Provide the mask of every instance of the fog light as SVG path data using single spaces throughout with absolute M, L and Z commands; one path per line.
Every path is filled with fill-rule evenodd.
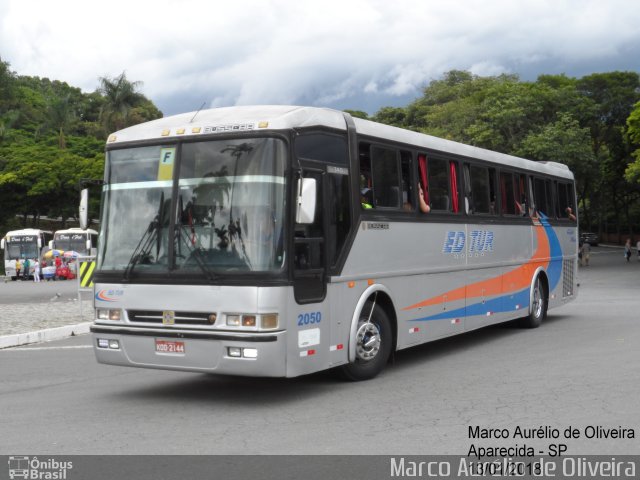
M 119 343 L 119 341 L 114 339 L 110 339 L 108 343 L 110 349 L 118 349 L 120 348 Z
M 240 316 L 238 315 L 227 315 L 226 318 L 226 324 L 229 326 L 240 326 Z
M 121 321 L 121 309 L 96 309 L 96 315 L 97 319 L 102 320 Z
M 274 329 L 278 328 L 278 315 L 276 314 L 267 314 L 261 316 L 261 328 L 266 329 Z
M 254 315 L 244 315 L 242 318 L 242 326 L 247 327 L 255 327 L 256 325 L 256 316 Z
M 250 348 L 244 348 L 242 349 L 243 357 L 248 358 L 257 358 L 258 351 L 256 350 L 258 349 Z
M 229 347 L 227 348 L 228 356 L 231 357 L 237 357 L 235 358 L 241 357 L 242 353 L 241 348 L 237 347 Z
M 97 339 L 97 344 L 99 348 L 109 348 L 109 341 L 108 339 L 104 339 L 101 338 Z

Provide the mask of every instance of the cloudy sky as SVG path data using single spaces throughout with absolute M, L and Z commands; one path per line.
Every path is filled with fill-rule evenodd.
M 196 110 L 203 104 L 213 107 L 240 104 L 299 104 L 363 110 L 372 113 L 387 105 L 403 106 L 421 95 L 421 88 L 451 69 L 469 70 L 478 75 L 517 74 L 524 80 L 535 80 L 539 74 L 566 74 L 577 78 L 591 73 L 618 70 L 640 71 L 640 2 L 629 0 L 457 0 L 151 0 L 62 0 L 0 0 L 0 56 L 18 74 L 60 79 L 89 93 L 98 87 L 98 77 L 114 77 L 125 71 L 128 79 L 142 82 L 141 91 L 166 114 Z

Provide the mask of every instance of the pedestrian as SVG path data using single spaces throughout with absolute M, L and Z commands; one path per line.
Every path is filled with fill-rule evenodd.
M 20 277 L 21 272 L 22 268 L 22 263 L 20 259 L 18 258 L 15 263 L 16 275 L 16 279 L 19 279 Z
M 40 262 L 36 261 L 34 263 L 33 275 L 34 273 L 34 282 L 39 283 L 40 281 Z
M 24 272 L 23 273 L 24 279 L 29 280 L 30 268 L 31 264 L 29 258 L 26 258 L 23 264 L 23 268 Z
M 627 239 L 627 240 L 624 247 L 624 255 L 628 263 L 630 261 L 631 253 L 631 239 Z
M 581 262 L 582 266 L 589 266 L 590 254 L 590 247 L 591 247 L 589 242 L 583 242 L 581 248 L 580 247 L 581 258 Z

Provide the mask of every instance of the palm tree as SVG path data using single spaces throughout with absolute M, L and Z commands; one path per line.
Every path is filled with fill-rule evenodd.
M 50 104 L 48 109 L 49 121 L 52 127 L 56 129 L 58 133 L 59 149 L 66 149 L 66 142 L 64 132 L 69 126 L 75 117 L 75 113 L 71 104 L 69 93 L 65 96 L 61 97 L 56 97 Z
M 100 77 L 100 91 L 106 98 L 100 114 L 103 123 L 108 131 L 114 131 L 119 130 L 127 126 L 128 116 L 132 108 L 136 106 L 144 97 L 136 91 L 142 84 L 142 82 L 136 81 L 132 82 L 127 80 L 125 72 L 115 78 Z

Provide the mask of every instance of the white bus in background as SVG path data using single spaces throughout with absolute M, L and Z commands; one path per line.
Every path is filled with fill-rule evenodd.
M 566 166 L 555 163 L 535 162 L 360 119 L 339 111 L 302 107 L 270 106 L 221 108 L 173 116 L 127 128 L 108 137 L 95 285 L 94 351 L 99 362 L 118 365 L 238 375 L 292 377 L 336 367 L 352 380 L 370 379 L 381 371 L 394 351 L 501 322 L 518 319 L 523 326 L 538 327 L 550 308 L 563 305 L 576 297 L 577 239 L 574 176 Z
M 92 229 L 68 228 L 70 229 L 57 230 L 54 234 L 53 241 L 49 243 L 50 248 L 65 251 L 75 251 L 81 256 L 95 256 L 97 243 L 98 232 Z
M 41 260 L 43 250 L 52 238 L 52 231 L 28 228 L 26 229 L 10 231 L 0 240 L 0 248 L 2 248 L 4 253 L 4 261 L 5 275 L 9 277 L 13 280 L 17 279 L 16 270 L 16 260 L 19 259 L 23 262 L 28 259 L 32 262 Z

